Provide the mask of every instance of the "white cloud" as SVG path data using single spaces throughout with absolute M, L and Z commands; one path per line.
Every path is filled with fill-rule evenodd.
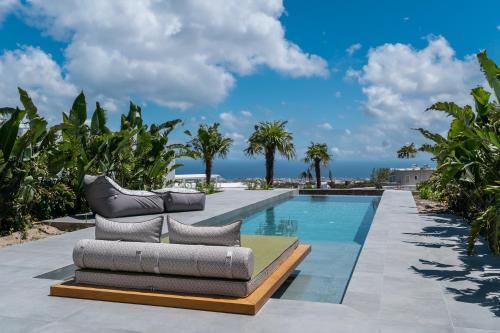
M 18 86 L 28 91 L 35 104 L 43 115 L 50 120 L 59 119 L 61 112 L 66 111 L 70 108 L 72 101 L 79 92 L 75 86 L 68 82 L 67 77 L 63 75 L 61 69 L 51 56 L 38 48 L 30 47 L 24 47 L 19 49 L 11 51 L 6 51 L 0 55 L 0 99 L 4 106 L 20 106 L 19 95 L 17 89 Z
M 223 126 L 232 129 L 244 129 L 249 127 L 254 122 L 252 113 L 248 111 L 244 110 L 237 113 L 229 112 L 223 112 L 219 114 L 219 118 Z
M 351 131 L 349 129 L 345 129 L 344 132 L 346 135 L 351 135 Z
M 233 144 L 237 146 L 240 146 L 246 143 L 246 140 L 244 135 L 238 132 L 230 132 L 225 135 L 233 139 Z
M 231 112 L 223 112 L 219 114 L 219 119 L 220 119 L 222 124 L 225 126 L 232 128 L 236 127 L 236 126 L 238 123 L 238 118 Z
M 306 53 L 297 45 L 286 39 L 284 29 L 279 19 L 285 10 L 281 0 L 267 1 L 180 1 L 101 1 L 83 2 L 75 0 L 27 0 L 25 16 L 30 23 L 42 29 L 46 34 L 69 43 L 64 52 L 65 60 L 64 67 L 71 82 L 93 95 L 101 94 L 112 99 L 122 99 L 132 95 L 161 105 L 184 109 L 193 106 L 216 104 L 225 98 L 235 83 L 235 75 L 249 75 L 264 66 L 292 77 L 328 76 L 328 67 L 326 61 L 318 56 Z
M 353 68 L 348 68 L 345 75 L 345 78 L 350 79 L 358 79 L 360 78 L 362 73 L 358 70 L 354 70 Z
M 351 158 L 355 156 L 359 156 L 357 152 L 354 150 L 350 149 L 346 149 L 340 148 L 336 146 L 334 146 L 330 148 L 332 154 L 336 157 Z
M 10 13 L 18 8 L 19 8 L 20 4 L 19 0 L 4 0 L 0 1 L 0 25 Z
M 429 38 L 427 47 L 419 50 L 405 44 L 385 44 L 370 50 L 368 54 L 368 62 L 359 73 L 359 81 L 363 86 L 362 90 L 366 97 L 364 105 L 365 111 L 370 115 L 375 117 L 375 121 L 364 129 L 357 132 L 356 137 L 358 144 L 365 147 L 364 152 L 379 156 L 385 155 L 394 156 L 394 150 L 405 142 L 422 142 L 422 137 L 411 128 L 424 127 L 436 132 L 445 133 L 449 125 L 449 120 L 444 114 L 436 112 L 425 112 L 426 108 L 438 101 L 453 101 L 460 105 L 472 102 L 469 93 L 470 89 L 483 81 L 477 62 L 473 57 L 457 58 L 453 49 L 444 37 Z
M 356 44 L 353 44 L 346 49 L 346 53 L 347 52 L 349 56 L 351 56 L 358 50 L 362 48 L 362 44 L 358 43 L 354 43 Z
M 330 123 L 326 122 L 318 125 L 316 126 L 322 129 L 328 130 L 332 130 L 333 128 L 333 127 Z
M 459 104 L 465 104 L 471 102 L 469 91 L 474 85 L 480 82 L 481 77 L 476 60 L 470 56 L 463 60 L 456 58 L 455 53 L 444 37 L 430 38 L 427 47 L 421 50 L 417 50 L 408 45 L 400 44 L 385 44 L 369 51 L 368 62 L 363 68 L 360 81 L 363 85 L 363 92 L 367 96 L 366 109 L 369 113 L 389 122 L 399 122 L 403 121 L 414 126 L 429 126 L 437 119 L 441 119 L 438 113 L 422 112 L 435 101 L 452 100 Z

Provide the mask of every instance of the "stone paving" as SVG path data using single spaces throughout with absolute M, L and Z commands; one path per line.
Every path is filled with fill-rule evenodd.
M 429 215 L 418 214 L 411 192 L 399 191 L 385 191 L 342 303 L 366 315 L 367 319 L 380 325 L 382 331 L 407 332 L 489 332 L 500 329 L 500 260 L 487 255 L 487 248 L 483 245 L 478 246 L 478 255 L 471 257 L 466 254 L 468 227 L 458 218 L 448 215 Z
M 342 304 L 333 304 L 271 299 L 256 316 L 247 316 L 148 306 L 48 297 L 49 286 L 57 281 L 33 277 L 72 264 L 71 254 L 74 243 L 79 239 L 93 237 L 94 229 L 89 228 L 46 239 L 0 249 L 0 332 L 153 332 L 169 330 L 180 332 L 423 332 L 489 333 L 500 332 L 499 260 L 481 254 L 475 257 L 467 257 L 464 249 L 467 229 L 461 221 L 451 216 L 426 216 L 418 215 L 411 193 L 402 191 L 385 191 Z M 228 219 L 283 198 L 285 191 L 230 191 L 209 196 L 206 211 L 177 217 L 183 222 L 195 223 L 221 215 Z M 485 253 L 481 247 L 478 253 Z

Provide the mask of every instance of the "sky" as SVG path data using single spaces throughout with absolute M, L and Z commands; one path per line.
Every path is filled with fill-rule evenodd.
M 121 113 L 127 112 L 130 99 L 142 106 L 144 118 L 149 124 L 180 117 L 185 122 L 174 134 L 173 140 L 181 142 L 188 139 L 183 133 L 184 129 L 195 130 L 200 123 L 221 122 L 222 133 L 235 139 L 229 159 L 244 159 L 243 149 L 256 121 L 287 120 L 289 129 L 293 133 L 298 156 L 302 157 L 310 142 L 327 143 L 335 161 L 395 161 L 397 149 L 409 142 L 420 144 L 425 142 L 413 128 L 424 127 L 445 135 L 449 119 L 436 112 L 425 112 L 426 108 L 438 101 L 454 101 L 460 104 L 471 103 L 469 89 L 485 83 L 474 55 L 485 48 L 490 57 L 500 63 L 500 0 L 486 0 L 479 3 L 464 0 L 378 1 L 363 0 L 343 1 L 298 0 L 278 1 L 154 1 L 0 0 L 0 99 L 2 106 L 19 106 L 17 86 L 27 89 L 44 116 L 53 124 L 61 120 L 61 112 L 68 111 L 74 98 L 81 90 L 85 91 L 90 113 L 96 100 L 107 109 L 110 127 L 117 129 Z M 419 161 L 429 160 L 429 156 L 420 155 Z

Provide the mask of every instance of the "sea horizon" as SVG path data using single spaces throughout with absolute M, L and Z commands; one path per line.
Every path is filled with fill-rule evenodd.
M 413 165 L 422 166 L 424 165 L 435 166 L 432 160 L 416 159 L 408 160 L 351 161 L 345 160 L 331 162 L 328 167 L 322 168 L 321 173 L 322 177 L 327 177 L 331 169 L 334 179 L 365 179 L 370 177 L 371 173 L 374 168 L 401 168 L 410 167 Z M 263 178 L 265 175 L 265 161 L 262 159 L 229 159 L 225 160 L 219 159 L 214 161 L 212 173 L 220 175 L 223 179 L 230 180 L 253 178 Z M 308 165 L 299 160 L 293 160 L 289 161 L 280 159 L 275 161 L 275 169 L 274 176 L 276 179 L 281 178 L 288 178 L 295 179 L 300 178 L 300 174 L 308 168 Z M 176 162 L 184 165 L 176 169 L 176 174 L 204 174 L 205 170 L 202 161 L 187 159 L 183 159 Z M 315 175 L 313 169 L 311 174 Z

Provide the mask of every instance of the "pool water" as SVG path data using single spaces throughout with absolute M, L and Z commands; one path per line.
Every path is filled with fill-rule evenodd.
M 273 297 L 287 299 L 334 303 L 341 303 L 347 285 L 374 216 L 380 197 L 372 196 L 312 196 L 300 195 L 289 200 L 278 204 L 273 207 L 257 212 L 243 219 L 242 233 L 247 234 L 270 235 L 297 236 L 301 243 L 312 244 L 312 252 L 299 266 Z

